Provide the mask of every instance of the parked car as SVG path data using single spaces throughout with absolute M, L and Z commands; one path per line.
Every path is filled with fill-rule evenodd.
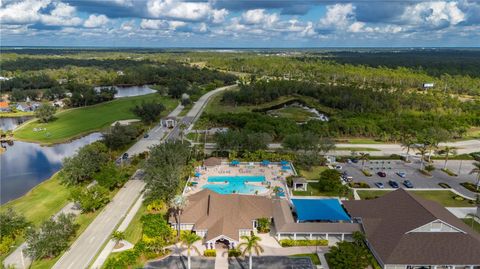
M 127 158 L 128 160 L 129 154 L 125 152 L 122 156 L 122 159 L 126 160 Z
M 393 188 L 399 188 L 399 186 L 397 182 L 393 180 L 391 180 L 387 183 Z
M 340 170 L 342 169 L 342 166 L 341 165 L 337 165 L 336 164 L 335 169 Z
M 406 177 L 406 173 L 404 172 L 398 172 L 396 173 L 399 177 L 404 178 Z
M 404 186 L 408 188 L 413 188 L 414 187 L 411 181 L 407 180 L 404 180 L 403 183 Z
M 376 173 L 378 174 L 377 175 L 381 177 L 386 177 L 386 173 L 381 171 L 380 171 Z
M 146 134 L 145 133 L 143 137 L 145 138 L 148 138 L 149 136 L 149 134 L 147 133 Z
M 352 159 L 350 160 L 354 163 L 358 163 L 358 159 Z
M 384 184 L 381 182 L 376 182 L 375 185 L 376 186 L 379 188 L 383 189 L 384 188 Z

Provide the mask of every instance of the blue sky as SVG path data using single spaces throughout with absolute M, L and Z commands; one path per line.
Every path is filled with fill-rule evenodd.
M 295 0 L 195 0 L 188 1 L 170 0 L 0 0 L 1 46 L 99 46 L 114 47 L 118 46 L 137 47 L 368 47 L 372 46 L 381 47 L 478 47 L 480 43 L 480 1 L 468 0 L 440 1 L 388 1 L 366 0 L 349 1 Z

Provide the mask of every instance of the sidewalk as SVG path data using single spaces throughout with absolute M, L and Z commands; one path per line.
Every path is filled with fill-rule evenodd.
M 114 251 L 115 243 L 113 240 L 109 240 L 102 251 L 98 256 L 97 258 L 90 268 L 94 269 L 101 268 L 106 260 L 110 254 L 110 253 Z M 120 225 L 117 230 L 118 231 L 122 232 L 126 230 L 128 226 L 136 214 L 141 206 L 143 201 L 143 195 L 141 195 L 137 200 L 135 204 L 132 207 L 125 218 Z

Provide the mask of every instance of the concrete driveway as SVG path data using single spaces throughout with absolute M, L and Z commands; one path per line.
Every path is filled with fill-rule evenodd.
M 367 182 L 372 188 L 376 182 L 382 182 L 387 190 L 392 188 L 388 185 L 388 180 L 394 180 L 403 188 L 402 182 L 406 179 L 410 180 L 413 184 L 415 188 L 441 188 L 438 183 L 445 183 L 449 185 L 458 192 L 470 197 L 475 197 L 474 193 L 464 188 L 460 183 L 468 181 L 469 182 L 475 183 L 475 176 L 468 174 L 472 166 L 472 161 L 462 161 L 462 165 L 460 173 L 457 177 L 448 175 L 440 170 L 443 166 L 443 161 L 435 161 L 436 170 L 432 172 L 432 177 L 426 176 L 419 172 L 420 162 L 418 158 L 413 158 L 411 163 L 406 163 L 399 160 L 373 160 L 366 162 L 364 168 L 374 174 L 370 177 L 365 177 L 361 171 L 362 162 L 348 164 L 348 163 L 341 164 L 342 167 L 341 172 L 346 171 L 348 175 L 353 177 L 354 182 Z M 452 161 L 448 166 L 453 172 L 458 172 L 458 161 Z M 385 172 L 387 176 L 382 178 L 376 174 L 381 171 Z M 407 176 L 403 179 L 395 173 L 404 172 Z

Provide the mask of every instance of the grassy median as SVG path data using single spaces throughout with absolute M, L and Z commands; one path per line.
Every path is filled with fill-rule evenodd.
M 52 144 L 65 142 L 92 132 L 98 131 L 110 125 L 117 120 L 133 119 L 138 118 L 130 111 L 134 106 L 144 101 L 148 102 L 153 101 L 160 102 L 165 105 L 166 109 L 161 115 L 166 115 L 176 107 L 178 103 L 176 100 L 154 93 L 148 95 L 120 98 L 112 101 L 86 107 L 71 109 L 57 113 L 54 121 L 47 123 L 42 123 L 35 121 L 27 123 L 15 131 L 14 135 L 16 139 L 47 144 Z M 33 128 L 45 128 L 45 131 L 39 131 L 35 132 Z

